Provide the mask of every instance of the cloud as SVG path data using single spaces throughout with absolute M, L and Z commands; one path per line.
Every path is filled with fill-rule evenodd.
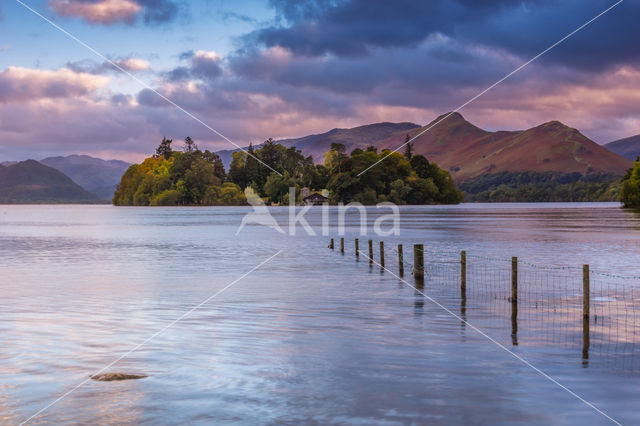
M 83 97 L 91 94 L 108 83 L 107 77 L 75 72 L 67 68 L 63 68 L 55 71 L 45 70 L 38 70 L 19 67 L 10 67 L 0 73 L 0 103 L 12 102 L 21 103 L 36 100 L 62 98 Z
M 0 53 L 7 51 L 11 49 L 11 46 L 9 45 L 3 45 L 1 46 L 0 47 Z
M 485 46 L 503 50 L 527 59 L 538 53 L 613 4 L 613 0 L 596 0 L 586 3 L 579 0 L 540 0 L 520 1 L 498 0 L 480 2 L 468 0 L 447 1 L 443 0 L 422 1 L 398 0 L 391 5 L 386 0 L 348 0 L 340 1 L 318 0 L 271 0 L 277 15 L 281 17 L 280 23 L 256 30 L 245 37 L 246 46 L 284 47 L 296 55 L 313 56 L 335 55 L 342 57 L 362 56 L 370 54 L 377 48 L 415 47 L 434 34 L 442 34 L 465 44 Z M 624 2 L 610 11 L 543 57 L 544 61 L 584 70 L 591 69 L 598 71 L 632 61 L 640 64 L 640 44 L 628 42 L 637 36 L 637 17 L 640 13 L 640 2 Z
M 180 60 L 188 59 L 190 62 L 189 66 L 179 66 L 168 72 L 164 75 L 167 80 L 174 82 L 186 81 L 190 79 L 213 80 L 222 75 L 222 58 L 216 52 L 210 51 L 199 50 L 195 51 L 189 51 L 185 52 L 180 55 Z
M 77 0 L 50 0 L 49 5 L 57 14 L 67 17 L 74 17 L 81 18 L 93 24 L 110 25 L 121 22 L 132 24 L 134 23 L 138 14 L 142 9 L 141 5 L 131 0 L 99 0 L 95 1 Z
M 150 63 L 145 60 L 137 58 L 126 58 L 128 59 L 117 60 L 113 62 L 125 70 L 131 72 L 136 72 L 148 70 L 150 67 Z
M 149 24 L 171 21 L 177 16 L 179 9 L 175 3 L 169 0 L 48 0 L 49 7 L 60 16 L 80 18 L 94 25 L 103 25 L 107 26 L 122 23 L 133 25 L 139 18 Z
M 250 80 L 263 80 L 294 87 L 310 87 L 332 91 L 339 94 L 367 93 L 372 101 L 376 101 L 376 90 L 383 88 L 399 93 L 403 91 L 412 91 L 417 101 L 424 102 L 424 96 L 440 92 L 458 91 L 495 81 L 515 68 L 519 63 L 518 59 L 503 52 L 489 50 L 476 46 L 469 46 L 440 35 L 435 35 L 414 48 L 376 49 L 366 56 L 344 58 L 333 55 L 318 57 L 297 56 L 288 50 L 277 46 L 262 50 L 244 51 L 229 58 L 229 65 L 233 73 Z M 411 100 L 405 97 L 404 102 Z
M 156 23 L 161 23 L 171 21 L 176 18 L 181 8 L 174 2 L 167 0 L 138 0 L 136 1 L 144 7 L 144 13 L 143 18 L 145 23 L 155 24 Z
M 111 72 L 122 72 L 110 62 L 106 61 L 101 64 L 91 60 L 82 60 L 84 61 L 67 62 L 66 67 L 76 72 L 87 73 L 96 75 Z M 151 66 L 147 60 L 132 57 L 128 58 L 116 59 L 112 61 L 115 64 L 126 71 L 133 73 L 150 70 Z
M 148 72 L 155 89 L 239 144 L 322 132 L 337 127 L 350 127 L 380 121 L 412 121 L 422 125 L 471 98 L 610 4 L 603 0 L 583 4 L 577 0 L 477 1 L 468 0 L 398 1 L 393 4 L 377 0 L 271 0 L 277 14 L 276 23 L 254 31 L 240 39 L 237 50 L 222 57 L 205 45 L 183 52 L 172 69 L 154 74 L 146 60 L 118 57 L 118 64 L 132 72 Z M 140 157 L 151 152 L 163 135 L 180 140 L 190 134 L 204 148 L 225 149 L 231 146 L 147 88 L 135 94 L 110 93 L 107 84 L 112 65 L 84 60 L 52 72 L 12 67 L 0 73 L 0 147 L 23 146 L 47 153 L 98 152 L 129 152 Z M 490 130 L 527 128 L 549 120 L 561 120 L 601 143 L 640 132 L 640 56 L 630 23 L 637 7 L 626 2 L 462 110 L 467 119 Z M 142 9 L 135 13 L 134 22 L 144 22 L 148 7 L 160 11 L 166 2 L 136 2 Z M 173 13 L 170 7 L 153 19 L 165 19 Z

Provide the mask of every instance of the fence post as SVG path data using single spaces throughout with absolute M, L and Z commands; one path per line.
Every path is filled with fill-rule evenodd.
M 341 237 L 340 243 L 340 247 L 341 253 L 344 253 L 344 237 Z
M 518 329 L 517 318 L 518 312 L 517 295 L 518 273 L 518 261 L 517 257 L 512 257 L 512 272 L 511 295 L 511 312 L 512 334 L 511 332 L 512 343 L 513 347 L 518 345 L 517 334 Z
M 385 265 L 384 248 L 384 242 L 382 241 L 381 240 L 379 244 L 380 256 L 380 261 L 381 269 L 384 269 Z
M 466 297 L 466 251 L 462 250 L 464 251 L 461 251 L 461 297 L 464 298 Z
M 371 240 L 368 241 L 369 260 L 369 264 L 372 265 L 373 265 L 373 241 Z
M 358 259 L 359 257 L 359 240 L 357 237 L 355 240 L 355 254 Z
M 517 295 L 518 273 L 518 258 L 516 257 L 512 257 L 512 263 L 511 286 L 511 297 L 510 299 L 512 303 L 516 303 L 517 301 Z
M 334 239 L 332 238 L 331 237 L 330 242 L 329 248 L 333 250 L 334 248 Z
M 414 244 L 414 266 L 413 271 L 415 280 L 419 282 L 424 282 L 424 249 L 422 244 Z
M 583 267 L 583 332 L 582 361 L 584 366 L 588 365 L 590 341 L 590 282 L 589 265 L 585 264 Z
M 588 319 L 590 315 L 590 280 L 589 265 L 585 264 L 583 267 L 583 317 Z
M 398 244 L 398 260 L 399 276 L 402 277 L 404 276 L 404 269 L 403 252 L 403 248 L 402 244 Z

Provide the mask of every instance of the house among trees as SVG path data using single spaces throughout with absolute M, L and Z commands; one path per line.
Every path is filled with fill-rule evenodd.
M 328 198 L 321 194 L 317 192 L 314 192 L 307 196 L 302 199 L 302 204 L 305 205 L 321 205 L 328 202 Z

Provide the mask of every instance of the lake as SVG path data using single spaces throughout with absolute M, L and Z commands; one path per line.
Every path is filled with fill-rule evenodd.
M 158 424 L 232 422 L 242 424 L 502 424 L 533 423 L 578 424 L 639 423 L 640 363 L 640 308 L 640 215 L 612 203 L 466 204 L 455 206 L 402 206 L 399 236 L 360 235 L 357 211 L 349 211 L 346 221 L 344 254 L 340 253 L 336 209 L 329 209 L 330 235 L 321 235 L 322 208 L 313 208 L 304 216 L 318 235 L 309 235 L 299 226 L 293 235 L 250 223 L 235 235 L 249 207 L 178 208 L 130 208 L 106 206 L 0 206 L 0 424 L 18 424 L 29 419 L 31 423 Z M 592 305 L 589 346 L 585 349 L 582 316 L 582 264 L 591 265 Z M 425 244 L 426 281 L 416 290 L 411 276 L 412 244 Z M 115 361 L 106 371 L 149 375 L 141 380 L 102 382 L 87 379 Z M 519 257 L 518 314 L 515 319 L 509 298 L 511 257 Z M 466 250 L 469 264 L 466 299 L 460 297 L 460 250 Z M 376 263 L 370 266 L 365 254 L 355 258 L 354 238 L 359 238 L 361 250 L 367 251 L 366 239 L 373 239 Z M 398 279 L 396 245 L 402 242 L 407 263 L 404 280 Z M 286 207 L 269 209 L 281 226 L 289 219 Z M 368 207 L 368 231 L 376 218 L 389 211 Z M 384 239 L 387 271 L 379 268 L 379 240 Z M 337 249 L 326 247 L 333 236 Z

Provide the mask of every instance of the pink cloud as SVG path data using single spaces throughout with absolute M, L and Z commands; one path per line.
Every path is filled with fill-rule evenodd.
M 58 70 L 40 70 L 17 67 L 10 67 L 0 73 L 0 102 L 26 102 L 43 99 L 80 97 L 91 94 L 108 83 L 108 77 L 75 72 L 66 68 L 62 68 Z
M 117 65 L 126 70 L 132 72 L 136 72 L 148 70 L 150 67 L 150 63 L 145 60 L 137 58 L 127 58 L 123 59 L 114 61 Z
M 142 6 L 131 0 L 104 0 L 92 1 L 70 0 L 50 0 L 49 5 L 55 12 L 62 16 L 82 18 L 93 24 L 111 25 L 118 22 L 133 23 L 138 13 L 142 10 Z

